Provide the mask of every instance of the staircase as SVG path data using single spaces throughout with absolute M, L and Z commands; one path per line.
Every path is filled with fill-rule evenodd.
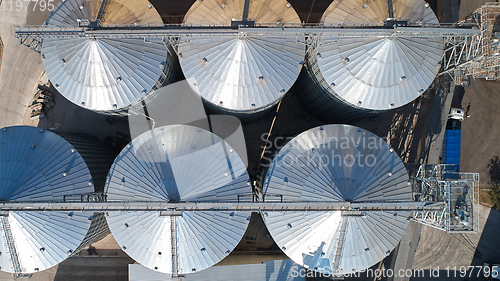
M 171 243 L 172 263 L 172 277 L 175 278 L 179 276 L 178 271 L 177 256 L 178 258 L 177 251 L 177 243 L 176 224 L 176 220 L 175 216 L 171 215 L 170 217 L 171 223 Z
M 332 273 L 337 271 L 339 267 L 343 249 L 344 245 L 346 231 L 348 224 L 348 218 L 349 217 L 346 216 L 342 217 L 342 221 L 340 229 L 339 237 L 337 246 L 334 259 L 334 263 L 332 269 Z
M 21 267 L 17 253 L 15 246 L 11 228 L 8 216 L 1 216 L 1 222 L 5 236 L 11 259 L 15 273 L 16 278 L 17 277 L 21 274 Z

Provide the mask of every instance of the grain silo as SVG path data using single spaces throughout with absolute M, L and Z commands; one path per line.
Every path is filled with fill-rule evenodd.
M 306 63 L 306 75 L 304 75 L 298 92 L 303 104 L 309 112 L 322 120 L 332 122 L 342 122 L 361 118 L 373 114 L 400 107 L 413 101 L 427 90 L 439 71 L 443 49 L 443 38 L 418 36 L 410 37 L 391 36 L 373 37 L 332 37 L 324 36 L 315 41 L 316 46 L 308 49 Z M 379 26 L 377 28 L 391 28 L 395 25 L 400 26 L 430 24 L 437 24 L 438 20 L 429 5 L 422 0 L 395 0 L 391 1 L 381 0 L 366 1 L 360 0 L 345 0 L 332 2 L 323 15 L 321 25 L 334 27 L 345 26 Z
M 327 125 L 309 130 L 297 136 L 282 148 L 269 167 L 263 187 L 263 195 L 266 202 L 276 200 L 285 202 L 298 201 L 399 202 L 411 201 L 412 197 L 408 174 L 402 161 L 394 150 L 380 138 L 365 130 L 350 125 Z M 297 263 L 318 272 L 347 274 L 371 267 L 391 253 L 402 237 L 409 222 L 410 213 L 401 211 L 311 211 L 307 212 L 264 212 L 263 217 L 273 238 L 284 253 Z
M 302 67 L 305 53 L 304 38 L 291 38 L 275 36 L 249 36 L 244 35 L 236 37 L 226 36 L 197 38 L 193 37 L 181 37 L 178 50 L 179 57 L 182 70 L 191 87 L 203 98 L 210 112 L 235 115 L 245 121 L 254 120 L 264 115 L 272 106 L 277 104 L 294 83 L 298 76 Z M 191 6 L 184 19 L 184 25 L 196 25 L 255 26 L 269 24 L 274 26 L 284 24 L 300 24 L 300 19 L 291 5 L 285 0 L 237 0 L 233 1 L 219 0 L 198 0 Z
M 95 170 L 103 168 L 98 158 L 99 153 L 105 154 L 106 149 L 96 146 L 94 151 L 75 146 L 60 136 L 50 131 L 28 126 L 17 126 L 0 129 L 0 197 L 2 202 L 18 202 L 41 201 L 46 202 L 81 201 L 82 196 L 96 192 L 96 180 L 93 175 L 102 175 Z M 17 274 L 30 273 L 41 271 L 56 265 L 93 242 L 98 240 L 109 232 L 103 216 L 89 212 L 64 212 L 60 211 L 42 212 L 21 210 L 0 213 L 0 270 Z M 87 137 L 79 136 L 82 141 Z
M 45 70 L 51 82 L 58 91 L 69 100 L 78 105 L 91 110 L 112 112 L 125 109 L 133 103 L 146 96 L 149 91 L 160 84 L 166 84 L 175 79 L 175 59 L 172 55 L 170 48 L 159 39 L 151 38 L 146 40 L 142 38 L 109 38 L 81 37 L 63 38 L 52 37 L 42 39 L 41 56 Z M 152 5 L 146 0 L 135 1 L 127 0 L 111 0 L 107 1 L 89 0 L 66 0 L 59 3 L 52 12 L 46 22 L 48 27 L 87 27 L 91 28 L 110 27 L 117 25 L 133 25 L 142 26 L 163 24 L 162 19 Z
M 114 201 L 197 202 L 216 202 L 248 200 L 252 191 L 246 168 L 239 156 L 224 140 L 205 130 L 187 125 L 174 125 L 156 128 L 139 136 L 123 149 L 112 166 L 108 178 L 106 189 L 107 201 Z M 236 246 L 244 234 L 250 218 L 250 212 L 228 211 L 186 211 L 177 213 L 164 211 L 125 211 L 121 212 L 108 212 L 107 219 L 110 229 L 115 239 L 125 252 L 135 260 L 148 268 L 175 276 L 200 271 L 214 265 L 228 255 Z

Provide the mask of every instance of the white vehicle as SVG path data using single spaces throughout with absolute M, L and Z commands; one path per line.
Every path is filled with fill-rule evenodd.
M 460 121 L 464 120 L 464 111 L 463 109 L 455 108 L 451 108 L 450 112 L 448 116 L 449 119 L 460 120 Z
M 488 278 L 488 280 L 500 280 L 500 264 L 484 263 L 483 268 L 483 273 L 486 278 Z

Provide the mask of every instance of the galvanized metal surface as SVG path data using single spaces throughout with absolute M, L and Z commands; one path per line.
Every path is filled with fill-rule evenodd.
M 12 265 L 15 274 L 20 274 L 22 271 L 14 240 L 12 230 L 9 219 L 5 216 L 2 216 L 1 218 L 0 216 L 3 233 L 3 236 L 5 244 L 6 244 Z
M 372 1 L 354 0 L 343 0 L 341 1 L 333 1 L 324 13 L 322 17 L 321 22 L 329 24 L 343 24 L 347 25 L 360 24 L 370 24 L 383 25 L 385 20 L 390 18 L 388 0 L 376 0 Z M 424 0 L 392 0 L 393 11 L 394 18 L 401 20 L 407 20 L 411 23 L 434 24 L 439 23 L 431 7 Z
M 278 36 L 251 36 L 200 38 L 193 38 L 186 35 L 180 38 L 178 51 L 182 70 L 193 89 L 209 103 L 211 107 L 217 107 L 233 113 L 253 113 L 266 110 L 277 103 L 290 88 L 295 81 L 302 67 L 305 53 L 304 36 L 287 38 Z M 208 24 L 230 25 L 232 19 L 241 20 L 244 14 L 244 0 L 230 2 L 218 0 L 196 1 L 187 13 L 184 19 L 186 25 L 193 24 L 210 25 Z M 277 24 L 300 23 L 300 19 L 289 3 L 284 0 L 249 1 L 248 19 L 257 23 L 270 23 Z
M 50 131 L 34 127 L 22 126 L 4 128 L 0 130 L 1 146 L 1 155 L 0 170 L 2 179 L 0 183 L 0 198 L 5 201 L 62 201 L 65 195 L 92 193 L 94 189 L 91 174 L 83 158 L 77 150 L 63 138 Z
M 362 109 L 377 110 L 385 110 L 402 106 L 412 101 L 423 93 L 430 85 L 439 71 L 443 49 L 443 38 L 426 38 L 345 38 L 322 38 L 321 43 L 318 47 L 315 54 L 311 54 L 311 59 L 316 61 L 325 81 L 331 88 L 344 102 Z M 378 24 L 382 25 L 389 16 L 386 1 L 379 0 L 368 3 L 358 0 L 348 0 L 350 1 L 333 2 L 323 15 L 322 22 L 326 24 Z M 400 20 L 407 20 L 411 23 L 437 24 L 438 21 L 431 8 L 422 0 L 393 1 L 394 17 Z
M 54 131 L 54 133 L 62 137 L 78 152 L 85 162 L 90 172 L 95 193 L 101 193 L 103 192 L 107 174 L 111 165 L 113 162 L 116 155 L 111 149 L 99 140 L 89 136 L 81 134 L 63 133 L 65 132 Z M 82 194 L 80 193 L 76 193 L 75 195 Z M 66 196 L 66 200 L 68 200 L 68 196 Z
M 157 128 L 143 134 L 135 139 L 122 151 L 113 165 L 109 174 L 106 193 L 108 201 L 161 201 L 170 202 L 189 201 L 193 202 L 214 201 L 233 201 L 238 199 L 238 195 L 251 193 L 249 179 L 245 166 L 234 150 L 223 140 L 207 131 L 190 126 L 176 125 Z M 158 211 L 109 212 L 107 219 L 114 238 L 131 257 L 148 268 L 175 275 L 185 274 L 203 270 L 215 264 L 228 255 L 239 242 L 245 231 L 249 221 L 250 212 L 231 211 L 211 212 L 183 212 L 181 216 L 175 216 L 175 226 L 171 225 L 172 221 L 169 215 L 161 216 L 159 210 Z M 172 243 L 175 239 L 177 246 L 177 269 L 172 270 Z M 176 237 L 172 237 L 172 227 L 176 228 Z
M 91 224 L 92 212 L 50 212 L 46 213 L 42 212 L 10 212 L 8 217 L 15 246 L 22 273 L 31 273 L 44 270 L 54 266 L 58 264 L 70 256 L 77 249 L 84 239 Z M 15 271 L 11 259 L 11 254 L 5 242 L 6 241 L 5 232 L 2 225 L 0 250 L 3 254 L 0 257 L 0 262 L 1 270 L 14 273 Z
M 84 211 L 107 212 L 134 211 L 159 211 L 163 214 L 179 215 L 183 212 L 196 211 L 211 211 L 215 212 L 224 211 L 246 211 L 250 212 L 271 211 L 279 212 L 284 211 L 341 211 L 347 213 L 353 212 L 376 211 L 439 211 L 443 209 L 443 202 L 414 202 L 410 201 L 400 202 L 390 202 L 386 201 L 376 202 L 317 201 L 289 202 L 187 202 L 173 203 L 157 201 L 145 201 L 141 202 L 121 201 L 114 201 L 112 202 L 14 202 L 0 203 L 0 211 L 22 211 L 26 212 L 47 211 Z
M 407 169 L 413 173 L 412 182 L 414 201 L 442 201 L 445 207 L 438 211 L 416 211 L 413 215 L 414 220 L 432 227 L 452 233 L 467 232 L 476 232 L 479 228 L 478 219 L 479 193 L 479 173 L 471 173 L 459 172 L 459 165 L 449 164 L 407 164 Z
M 442 38 L 437 37 L 429 38 L 323 38 L 321 44 L 316 50 L 315 58 L 325 82 L 330 85 L 331 89 L 345 102 L 360 109 L 383 110 L 400 107 L 412 101 L 423 93 L 433 81 L 440 69 L 443 43 Z
M 301 273 L 305 272 L 305 270 L 303 267 L 295 263 L 291 260 L 272 260 L 270 261 L 263 261 L 263 263 L 266 267 L 266 281 L 306 281 L 306 275 Z
M 236 265 L 218 266 L 212 267 L 200 273 L 196 273 L 188 275 L 181 280 L 190 281 L 192 280 L 231 281 L 306 281 L 304 268 L 290 260 L 269 260 L 259 264 L 250 264 Z M 166 281 L 179 280 L 167 274 L 153 271 L 139 264 L 129 264 L 129 281 L 141 281 L 145 280 L 152 281 Z
M 58 91 L 75 104 L 93 110 L 117 110 L 128 106 L 142 97 L 151 90 L 159 78 L 166 63 L 167 55 L 167 49 L 159 39 L 153 42 L 144 40 L 140 38 L 116 39 L 74 38 L 45 38 L 42 42 L 41 54 L 43 63 L 49 78 Z M 85 20 L 92 22 L 99 21 L 104 25 L 145 23 L 157 25 L 161 25 L 162 21 L 159 15 L 147 0 L 137 1 L 123 0 L 107 1 L 101 19 L 96 18 L 103 1 L 77 0 L 68 0 L 58 4 L 47 20 L 46 25 L 54 27 L 76 27 L 89 24 Z
M 397 108 L 410 103 L 426 91 L 438 73 L 441 63 L 444 42 L 442 37 L 416 32 L 406 37 L 366 38 L 349 38 L 326 36 L 317 39 L 316 47 L 308 50 L 307 69 L 310 80 L 300 94 L 307 110 L 323 120 L 340 122 L 362 118 L 377 112 Z M 346 1 L 334 1 L 323 15 L 322 22 L 326 25 L 383 25 L 388 16 L 388 2 L 379 0 L 367 2 L 359 0 L 348 0 Z M 395 20 L 408 21 L 412 26 L 439 23 L 431 8 L 422 0 L 393 1 Z M 414 27 L 401 27 L 401 30 L 409 30 Z M 416 26 L 415 31 L 422 30 Z
M 404 165 L 392 148 L 374 134 L 359 128 L 347 125 L 327 125 L 309 130 L 292 139 L 277 155 L 269 168 L 263 189 L 264 200 L 273 200 L 282 196 L 283 200 L 376 202 L 397 201 L 412 201 L 412 191 L 409 185 L 409 178 Z M 264 212 L 264 219 L 272 236 L 285 253 L 297 263 L 320 272 L 334 272 L 352 273 L 370 267 L 382 259 L 392 251 L 403 235 L 410 218 L 410 212 L 398 211 L 347 213 L 340 211 L 322 212 Z M 344 238 L 340 242 L 342 221 L 346 217 Z M 335 262 L 336 253 L 340 260 Z
M 243 20 L 245 0 L 230 1 L 216 0 L 208 0 L 198 1 L 194 2 L 194 3 L 186 14 L 183 23 L 196 25 L 223 24 L 230 24 L 232 20 Z M 258 0 L 256 1 L 250 1 L 248 9 L 247 19 L 253 21 L 257 24 L 262 23 L 284 24 L 291 23 L 301 23 L 300 19 L 290 3 L 285 0 Z
M 38 38 L 133 38 L 163 38 L 183 36 L 188 36 L 192 38 L 227 37 L 232 39 L 241 35 L 253 37 L 266 37 L 270 36 L 281 37 L 311 36 L 344 37 L 430 37 L 457 36 L 467 36 L 478 35 L 482 32 L 469 26 L 460 26 L 441 24 L 412 25 L 404 27 L 397 27 L 389 29 L 374 25 L 366 27 L 354 26 L 348 26 L 340 27 L 334 24 L 328 25 L 323 24 L 297 25 L 288 25 L 284 24 L 279 26 L 266 24 L 253 27 L 240 26 L 235 28 L 228 25 L 220 26 L 209 26 L 167 25 L 153 26 L 149 25 L 137 26 L 124 25 L 113 28 L 96 26 L 91 28 L 85 27 L 73 27 L 33 26 L 13 26 L 11 32 L 15 37 L 24 38 L 31 36 Z
M 49 131 L 33 127 L 19 126 L 0 129 L 0 198 L 4 201 L 14 202 L 19 201 L 61 201 L 67 195 L 90 193 L 94 192 L 94 187 L 90 172 L 83 158 L 75 148 L 61 137 Z M 2 214 L 8 222 L 10 230 L 4 228 L 6 224 L 2 224 L 0 234 L 2 241 L 0 245 L 0 266 L 2 271 L 21 273 L 31 273 L 44 270 L 56 265 L 72 254 L 84 240 L 91 224 L 93 212 L 33 212 L 11 211 Z M 11 256 L 17 256 L 19 268 L 15 269 Z M 8 240 L 14 243 L 9 248 Z M 12 236 L 9 240 L 7 236 Z
M 57 5 L 45 24 L 60 26 L 77 26 L 77 20 L 85 21 L 86 20 L 93 22 L 99 21 L 104 26 L 138 24 L 162 24 L 161 18 L 156 10 L 148 1 L 126 0 L 73 0 L 65 0 Z M 104 4 L 104 9 L 100 18 L 99 12 Z

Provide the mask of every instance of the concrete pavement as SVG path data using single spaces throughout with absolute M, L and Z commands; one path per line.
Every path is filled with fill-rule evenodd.
M 475 79 L 473 87 L 466 88 L 462 103 L 465 109 L 470 103 L 470 108 L 469 113 L 471 117 L 466 119 L 462 123 L 461 167 L 463 171 L 471 171 L 480 173 L 480 188 L 488 188 L 489 170 L 487 166 L 492 158 L 500 155 L 500 118 L 500 81 L 487 81 L 483 79 Z
M 413 268 L 420 269 L 429 269 L 429 266 L 444 268 L 458 266 L 481 265 L 483 261 L 499 262 L 500 252 L 500 240 L 497 239 L 500 237 L 500 212 L 491 209 L 480 204 L 479 209 L 479 231 L 476 233 L 456 233 L 452 234 L 427 226 L 423 226 L 420 240 L 413 264 Z
M 28 101 L 34 93 L 39 79 L 44 71 L 40 55 L 32 50 L 19 44 L 19 40 L 11 35 L 11 25 L 42 24 L 49 15 L 49 11 L 32 11 L 34 3 L 29 6 L 27 10 L 16 11 L 15 4 L 12 12 L 5 2 L 4 5 L 0 11 L 0 35 L 4 44 L 4 48 L 1 68 L 0 73 L 0 127 L 18 125 L 22 123 Z
M 395 263 L 394 266 L 394 272 L 400 272 L 400 270 L 406 271 L 408 269 L 412 269 L 414 258 L 420 239 L 422 224 L 418 223 L 414 221 L 410 221 L 405 233 L 399 245 Z M 410 279 L 405 276 L 397 276 L 399 277 L 394 277 L 393 281 L 407 281 Z

